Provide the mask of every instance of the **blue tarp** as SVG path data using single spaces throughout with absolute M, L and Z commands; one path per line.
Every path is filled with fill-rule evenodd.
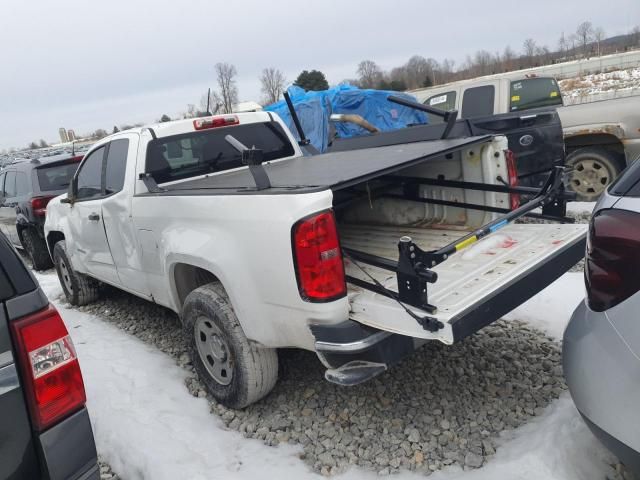
M 288 91 L 305 134 L 313 146 L 322 152 L 326 151 L 329 142 L 330 128 L 329 118 L 331 114 L 358 114 L 381 131 L 389 131 L 403 128 L 410 124 L 427 124 L 427 116 L 422 112 L 389 102 L 386 97 L 393 95 L 415 101 L 414 97 L 405 93 L 377 90 L 364 90 L 348 85 L 341 85 L 324 91 L 305 91 L 301 88 L 294 86 L 289 87 Z M 364 129 L 353 123 L 333 122 L 338 137 L 345 138 L 371 134 Z M 278 113 L 297 139 L 298 135 L 285 101 L 283 100 L 263 108 L 267 111 Z

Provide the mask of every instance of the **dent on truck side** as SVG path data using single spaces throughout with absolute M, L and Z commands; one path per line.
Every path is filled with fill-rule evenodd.
M 66 194 L 65 194 L 50 201 L 47 207 L 47 212 L 44 229 L 46 242 L 51 256 L 53 257 L 53 248 L 57 242 L 66 238 L 68 220 L 66 215 L 61 215 L 59 211 L 61 207 L 60 200 L 62 198 L 66 198 Z

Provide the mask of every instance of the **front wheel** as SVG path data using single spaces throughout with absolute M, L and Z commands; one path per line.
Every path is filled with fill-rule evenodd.
M 246 337 L 229 301 L 227 294 L 219 283 L 213 283 L 197 288 L 188 295 L 183 306 L 183 315 L 184 329 L 189 343 L 194 366 L 199 377 L 211 395 L 218 401 L 229 408 L 240 409 L 252 404 L 268 394 L 276 384 L 278 371 L 278 357 L 275 349 L 261 347 L 252 342 Z
M 621 170 L 613 155 L 609 152 L 603 149 L 593 148 L 582 148 L 571 153 L 567 158 L 566 165 L 572 168 L 567 179 L 567 188 L 577 193 L 577 199 L 581 201 L 595 201 L 605 191 L 608 186 L 617 176 Z
M 99 292 L 99 283 L 92 278 L 75 271 L 68 257 L 66 249 L 66 242 L 63 240 L 56 243 L 53 250 L 53 259 L 57 274 L 64 293 L 69 303 L 76 306 L 81 306 L 90 303 L 98 298 Z

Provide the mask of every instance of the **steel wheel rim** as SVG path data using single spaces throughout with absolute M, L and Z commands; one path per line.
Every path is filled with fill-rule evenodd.
M 67 266 L 65 261 L 61 259 L 58 263 L 60 268 L 59 271 L 60 275 L 62 278 L 63 283 L 67 290 L 71 293 L 73 292 L 73 288 L 69 270 Z
M 601 162 L 595 159 L 578 160 L 574 165 L 570 179 L 571 188 L 580 195 L 588 197 L 596 197 L 603 193 L 611 180 L 611 175 L 607 167 Z
M 213 321 L 205 317 L 198 317 L 194 326 L 194 334 L 198 354 L 206 370 L 217 383 L 227 386 L 231 383 L 233 376 L 233 359 L 229 348 L 222 332 Z

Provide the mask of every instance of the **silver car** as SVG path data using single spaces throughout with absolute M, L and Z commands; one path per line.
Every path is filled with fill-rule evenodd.
M 564 333 L 563 348 L 564 373 L 574 402 L 590 429 L 602 442 L 613 453 L 636 475 L 640 475 L 640 161 L 635 161 L 598 201 L 594 210 L 589 230 L 585 263 L 586 298 L 576 309 Z

